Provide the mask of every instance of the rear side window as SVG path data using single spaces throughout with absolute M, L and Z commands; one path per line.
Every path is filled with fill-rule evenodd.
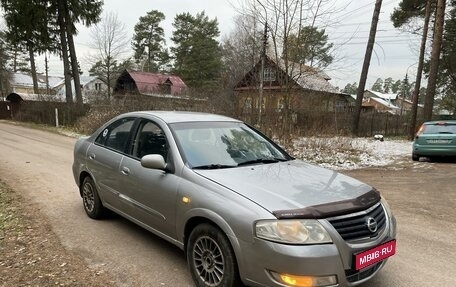
M 100 134 L 95 141 L 97 144 L 102 145 L 117 151 L 124 152 L 129 139 L 131 129 L 135 120 L 134 118 L 125 118 L 117 121 L 113 123 L 103 130 Z
M 447 124 L 441 123 L 443 124 L 439 124 L 425 125 L 425 127 L 423 133 L 424 134 L 456 134 L 456 124 Z

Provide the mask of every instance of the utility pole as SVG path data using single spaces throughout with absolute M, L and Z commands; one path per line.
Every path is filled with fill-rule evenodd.
M 430 65 L 428 82 L 427 89 L 424 106 L 424 121 L 428 121 L 432 119 L 432 116 L 434 100 L 437 83 L 437 77 L 439 65 L 439 61 L 442 43 L 444 23 L 445 10 L 446 0 L 438 0 L 435 21 L 435 30 L 433 40 L 431 56 L 430 61 Z
M 426 46 L 429 24 L 431 12 L 431 6 L 432 0 L 427 0 L 425 11 L 425 20 L 424 24 L 422 37 L 421 41 L 420 52 L 417 70 L 415 84 L 412 96 L 412 104 L 410 125 L 409 134 L 409 138 L 411 141 L 415 137 L 416 129 L 417 114 L 418 108 L 420 86 L 422 77 L 422 73 L 424 61 L 424 57 Z
M 49 79 L 48 70 L 49 70 L 48 63 L 47 52 L 45 52 L 45 69 L 46 85 L 46 93 L 49 97 L 50 93 Z
M 366 84 L 369 67 L 375 41 L 375 39 L 378 23 L 380 11 L 381 10 L 382 0 L 376 0 L 368 41 L 361 74 L 360 79 L 360 83 L 358 89 L 353 119 L 352 132 L 353 135 L 357 136 L 359 131 L 359 124 L 360 116 L 362 105 L 363 96 Z

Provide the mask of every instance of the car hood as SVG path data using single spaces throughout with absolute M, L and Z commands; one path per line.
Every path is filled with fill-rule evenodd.
M 193 170 L 198 174 L 227 188 L 247 198 L 273 213 L 279 210 L 296 210 L 316 206 L 329 206 L 333 203 L 349 202 L 361 197 L 367 193 L 373 191 L 371 187 L 359 181 L 334 171 L 322 168 L 297 160 L 270 164 L 262 164 L 233 168 L 210 170 Z

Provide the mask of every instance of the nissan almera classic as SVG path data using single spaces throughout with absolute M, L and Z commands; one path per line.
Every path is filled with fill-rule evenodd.
M 203 113 L 150 111 L 123 114 L 106 123 L 90 137 L 79 139 L 75 145 L 73 171 L 87 216 L 96 219 L 101 218 L 106 209 L 112 210 L 184 250 L 192 278 L 196 286 L 342 286 L 354 286 L 370 279 L 385 265 L 387 258 L 395 254 L 396 221 L 385 201 L 375 189 L 350 177 L 294 159 L 275 143 L 245 123 L 228 117 Z

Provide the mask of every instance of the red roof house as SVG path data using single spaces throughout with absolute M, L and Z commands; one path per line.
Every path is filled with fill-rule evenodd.
M 183 94 L 187 91 L 187 86 L 179 76 L 165 74 L 133 71 L 128 71 L 126 69 L 118 79 L 115 86 L 114 91 L 115 94 L 138 94 L 148 96 L 178 96 Z

